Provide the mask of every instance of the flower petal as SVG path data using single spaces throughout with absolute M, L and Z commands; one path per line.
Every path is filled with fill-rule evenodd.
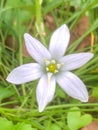
M 24 35 L 26 47 L 28 52 L 37 62 L 42 63 L 44 62 L 44 59 L 50 59 L 51 56 L 50 55 L 49 51 L 46 49 L 48 48 L 46 48 L 36 39 L 29 35 L 30 34 L 25 33 Z
M 69 42 L 70 36 L 69 30 L 67 26 L 65 24 L 63 25 L 54 32 L 51 38 L 50 43 L 49 50 L 54 59 L 57 59 L 64 55 L 65 52 L 67 48 Z
M 39 107 L 39 112 L 42 112 L 46 106 L 52 99 L 54 95 L 55 91 L 56 81 L 55 83 L 55 78 L 53 77 L 51 77 L 50 82 L 48 82 L 48 78 L 47 75 L 43 75 L 43 76 L 40 80 L 37 87 L 36 92 L 37 100 Z
M 88 62 L 93 56 L 93 54 L 88 52 L 86 53 L 85 53 L 72 54 L 62 57 L 59 62 L 63 63 L 64 65 L 62 67 L 63 72 L 65 70 L 73 70 L 78 68 L 82 66 Z
M 87 102 L 88 100 L 88 93 L 86 88 L 83 82 L 75 75 L 70 72 L 66 72 L 61 74 L 57 77 L 57 81 L 58 83 L 65 92 L 70 96 L 83 102 Z
M 20 84 L 28 82 L 34 80 L 39 79 L 37 78 L 41 77 L 42 74 L 41 67 L 39 64 L 35 63 L 32 63 L 28 64 L 22 65 L 14 69 L 8 76 L 6 80 L 9 82 L 16 84 Z

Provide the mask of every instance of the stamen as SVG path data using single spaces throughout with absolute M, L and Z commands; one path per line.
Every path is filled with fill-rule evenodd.
M 46 71 L 49 71 L 49 69 L 50 68 L 46 67 Z
M 50 61 L 46 59 L 43 59 L 46 65 L 49 65 L 50 63 Z
M 60 71 L 56 70 L 55 69 L 54 73 L 58 73 Z
M 51 73 L 49 73 L 47 74 L 48 78 L 48 83 L 50 83 L 50 80 L 53 74 Z
M 56 64 L 56 61 L 55 60 L 51 60 L 51 63 Z
M 62 64 L 57 64 L 57 68 L 60 69 L 61 65 Z
M 61 67 L 62 65 L 63 67 L 63 63 L 59 64 L 57 64 L 57 68 L 60 69 Z

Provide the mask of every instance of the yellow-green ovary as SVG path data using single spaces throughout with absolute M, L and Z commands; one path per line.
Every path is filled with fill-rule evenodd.
M 49 72 L 54 73 L 57 69 L 58 71 L 56 64 L 54 63 L 50 63 L 47 67 L 47 68 Z

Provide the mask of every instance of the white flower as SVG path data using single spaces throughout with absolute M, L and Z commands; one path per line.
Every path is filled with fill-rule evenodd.
M 49 48 L 49 52 L 46 47 L 43 46 L 39 41 L 32 37 L 28 34 L 24 34 L 25 41 L 26 47 L 28 52 L 37 63 L 31 63 L 23 65 L 20 66 L 16 68 L 8 75 L 7 80 L 9 82 L 16 84 L 20 84 L 39 79 L 38 86 L 37 84 L 36 94 L 37 100 L 39 107 L 39 112 L 42 112 L 48 103 L 53 99 L 56 87 L 56 81 L 62 89 L 70 96 L 83 102 L 87 102 L 88 100 L 88 95 L 87 90 L 83 82 L 75 75 L 71 72 L 69 71 L 74 70 L 80 67 L 89 61 L 93 56 L 93 54 L 88 52 L 86 53 L 82 53 L 72 54 L 65 56 L 64 55 L 68 46 L 70 35 L 68 27 L 66 25 L 62 25 L 61 27 L 56 30 L 53 34 L 51 38 Z

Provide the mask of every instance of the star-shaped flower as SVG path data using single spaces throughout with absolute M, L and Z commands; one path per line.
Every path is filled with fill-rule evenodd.
M 64 56 L 64 52 L 65 53 L 69 43 L 70 35 L 68 27 L 64 24 L 54 32 L 50 40 L 49 49 L 49 50 L 45 47 L 37 40 L 28 34 L 24 34 L 25 41 L 26 47 L 28 52 L 31 56 L 37 63 L 31 63 L 23 65 L 20 66 L 16 68 L 8 75 L 7 80 L 9 82 L 16 84 L 20 84 L 39 79 L 39 80 L 36 91 L 36 95 L 39 108 L 39 112 L 42 112 L 48 103 L 53 99 L 56 87 L 56 83 L 70 96 L 83 102 L 87 102 L 88 100 L 88 93 L 86 87 L 82 81 L 75 75 L 71 72 L 69 71 L 74 70 L 80 67 L 89 61 L 93 56 L 93 54 L 89 52 L 85 53 L 82 53 L 72 54 Z

